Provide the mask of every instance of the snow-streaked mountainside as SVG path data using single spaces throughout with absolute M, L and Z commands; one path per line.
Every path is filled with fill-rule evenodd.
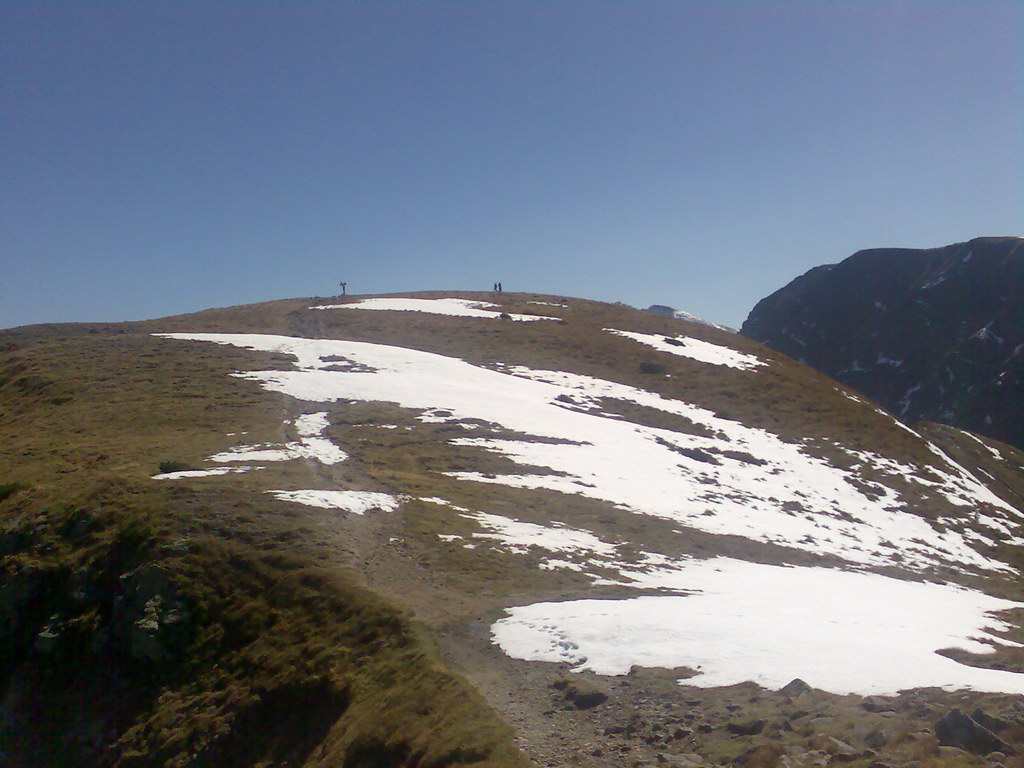
M 98 609 L 80 586 L 80 547 L 99 552 L 76 516 L 54 522 L 54 537 L 5 567 L 17 589 L 0 590 L 0 621 L 11 622 L 11 602 L 42 593 L 34 575 L 51 552 L 66 570 L 48 580 L 65 598 L 41 601 L 23 629 L 22 658 L 45 669 L 65 636 L 70 648 L 100 648 L 101 667 L 118 654 L 157 654 L 182 633 L 182 616 L 203 616 L 235 587 L 222 573 L 208 591 L 169 593 L 170 574 L 207 574 L 216 562 L 240 569 L 239 607 L 219 629 L 195 628 L 209 671 L 199 684 L 179 668 L 140 725 L 125 721 L 105 756 L 144 743 L 186 758 L 196 738 L 212 764 L 286 763 L 276 738 L 237 759 L 212 760 L 291 713 L 316 726 L 287 759 L 302 765 L 519 767 L 512 740 L 538 765 L 725 765 L 756 749 L 765 758 L 755 765 L 811 768 L 842 760 L 856 766 L 951 757 L 922 735 L 950 707 L 980 707 L 1011 720 L 1024 686 L 1024 453 L 994 440 L 935 423 L 907 424 L 830 378 L 742 335 L 702 323 L 613 304 L 532 294 L 426 292 L 409 295 L 292 299 L 129 324 L 27 328 L 0 334 L 0 459 L 1 554 L 33 541 L 40 524 L 19 528 L 26 493 L 45 510 L 64 503 L 58 489 L 125 486 L 104 508 L 142 497 L 168 519 L 165 544 L 100 579 L 111 599 Z M 346 626 L 343 641 L 320 635 L 307 614 L 324 588 L 308 568 L 365 591 L 330 605 Z M 0 705 L 0 716 L 26 723 L 38 709 L 18 705 L 20 684 Z M 138 582 L 138 622 L 117 630 L 126 588 Z M 119 562 L 123 539 L 149 543 L 150 528 L 133 523 L 102 562 Z M 270 659 L 279 677 L 273 694 L 251 675 Z M 211 558 L 199 569 L 187 558 L 212 539 Z M 232 665 L 222 654 L 240 642 L 252 653 Z M 396 652 L 381 669 L 365 666 L 388 648 Z M 245 545 L 260 553 L 255 566 L 232 548 Z M 165 725 L 183 718 L 201 735 Z M 328 709 L 306 714 L 311 699 Z
M 232 374 L 288 397 L 302 414 L 283 427 L 297 436 L 276 446 L 240 446 L 209 456 L 210 463 L 312 460 L 328 465 L 348 460 L 364 437 L 339 427 L 323 438 L 330 419 L 356 404 L 387 403 L 398 407 L 403 423 L 376 422 L 363 428 L 384 432 L 443 428 L 440 439 L 464 458 L 457 469 L 444 470 L 446 494 L 421 495 L 414 486 L 366 490 L 336 488 L 271 490 L 279 499 L 360 513 L 392 511 L 398 504 L 442 506 L 461 522 L 437 533 L 440 546 L 535 554 L 540 571 L 568 571 L 596 588 L 618 587 L 646 594 L 523 605 L 494 624 L 494 640 L 513 658 L 570 661 L 576 668 L 621 675 L 634 664 L 699 669 L 687 684 L 712 686 L 751 680 L 776 688 L 796 676 L 835 693 L 892 693 L 906 687 L 938 686 L 1024 693 L 1024 675 L 972 668 L 934 653 L 950 646 L 983 653 L 1006 626 L 991 613 L 1024 606 L 946 582 L 949 577 L 1017 573 L 1005 550 L 1021 545 L 1021 512 L 934 444 L 838 387 L 816 393 L 906 444 L 900 454 L 811 435 L 783 435 L 760 425 L 764 414 L 729 415 L 688 394 L 690 373 L 707 377 L 724 368 L 773 397 L 772 369 L 793 364 L 734 347 L 727 333 L 697 339 L 693 325 L 681 324 L 671 333 L 648 333 L 623 327 L 591 328 L 597 339 L 615 340 L 650 358 L 656 389 L 565 369 L 528 366 L 496 354 L 486 363 L 390 343 L 245 333 L 165 333 L 167 343 L 212 343 L 272 354 L 289 365 Z M 391 322 L 409 322 L 433 314 L 470 324 L 498 318 L 497 307 L 450 297 L 431 299 L 364 299 L 309 307 L 341 324 L 364 309 Z M 661 520 L 677 538 L 695 532 L 710 536 L 703 555 L 673 550 L 670 539 L 652 543 L 630 534 L 647 520 Z M 545 493 L 528 521 L 485 504 L 491 487 Z M 599 531 L 586 528 L 587 514 L 571 522 L 559 518 L 560 499 L 591 500 L 622 521 Z M 747 540 L 752 562 L 728 556 L 714 542 Z M 899 633 L 906 641 L 884 666 L 877 663 L 880 645 Z M 793 616 L 778 633 L 757 628 L 771 615 Z M 501 335 L 521 334 L 520 313 L 507 312 Z M 571 303 L 555 318 L 564 325 L 574 320 Z M 762 585 L 754 602 L 743 585 Z M 812 654 L 796 638 L 815 637 Z M 687 367 L 669 372 L 668 365 L 681 357 Z M 901 577 L 932 579 L 929 583 L 907 584 Z
M 860 251 L 838 264 L 814 268 L 756 305 L 743 325 L 742 333 L 808 364 L 860 391 L 906 421 L 927 420 L 950 424 L 1024 448 L 1024 237 L 991 237 L 927 250 L 884 248 Z

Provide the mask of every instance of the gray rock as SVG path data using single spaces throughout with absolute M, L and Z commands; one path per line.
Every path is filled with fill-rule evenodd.
M 784 686 L 779 689 L 779 693 L 794 697 L 798 697 L 806 694 L 812 691 L 812 687 L 800 678 L 795 678 Z
M 981 725 L 957 709 L 953 709 L 935 723 L 935 734 L 941 746 L 955 747 L 977 755 L 983 755 L 998 751 L 1009 754 L 1012 750 L 990 730 Z
M 880 696 L 868 696 L 863 701 L 861 705 L 863 709 L 869 712 L 876 712 L 894 711 L 895 708 L 890 700 Z
M 834 737 L 826 737 L 824 741 L 824 750 L 833 755 L 850 756 L 858 755 L 858 750 L 851 745 Z

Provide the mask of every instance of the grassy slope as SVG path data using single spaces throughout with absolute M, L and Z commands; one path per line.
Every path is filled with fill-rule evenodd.
M 519 765 L 508 731 L 470 687 L 444 667 L 432 642 L 407 613 L 335 572 L 319 570 L 288 553 L 296 533 L 242 483 L 212 491 L 149 481 L 161 460 L 193 462 L 222 447 L 224 432 L 244 429 L 257 439 L 276 439 L 280 424 L 280 399 L 226 375 L 242 363 L 229 350 L 174 347 L 129 326 L 64 326 L 27 329 L 0 334 L 0 489 L 1 619 L 3 623 L 3 727 L 0 744 L 5 765 L 58 766 L 113 764 L 128 766 L 224 765 Z M 189 616 L 187 634 L 168 639 L 173 653 L 166 659 L 134 659 L 117 633 L 118 599 L 130 574 L 155 563 L 170 575 L 171 594 Z M 33 641 L 47 625 L 59 627 L 56 647 L 41 653 Z

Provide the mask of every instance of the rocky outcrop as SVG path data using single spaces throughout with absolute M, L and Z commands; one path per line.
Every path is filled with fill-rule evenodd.
M 1024 301 L 1024 237 L 991 237 L 933 249 L 877 249 L 861 251 L 838 264 L 816 267 L 757 304 L 741 328 L 741 333 L 808 364 L 867 395 L 906 422 L 935 421 L 989 436 L 1018 447 L 1024 446 Z
M 985 755 L 996 751 L 1006 753 L 1013 750 L 991 731 L 957 709 L 953 709 L 935 723 L 935 732 L 940 745 L 953 747 L 979 755 Z
M 176 597 L 168 568 L 156 563 L 150 563 L 120 577 L 121 593 L 115 602 L 111 629 L 114 636 L 120 640 L 131 658 L 142 661 L 164 661 L 181 653 L 188 642 L 191 624 L 189 613 L 183 601 Z

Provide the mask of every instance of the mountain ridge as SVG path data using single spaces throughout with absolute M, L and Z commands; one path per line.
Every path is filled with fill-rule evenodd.
M 161 500 L 167 525 L 186 542 L 205 529 L 214 539 L 235 538 L 272 558 L 295 556 L 408 612 L 440 646 L 443 663 L 468 679 L 516 733 L 515 741 L 533 759 L 611 766 L 627 753 L 637 760 L 700 752 L 706 760 L 730 762 L 743 749 L 818 738 L 774 725 L 737 737 L 729 725 L 788 712 L 783 684 L 798 676 L 845 691 L 826 655 L 804 668 L 779 650 L 774 661 L 757 663 L 757 644 L 745 646 L 749 664 L 701 655 L 716 646 L 734 648 L 720 626 L 705 626 L 715 641 L 697 641 L 661 618 L 708 604 L 718 617 L 733 573 L 749 586 L 729 592 L 751 617 L 757 600 L 773 606 L 796 594 L 812 612 L 784 630 L 818 632 L 815 613 L 846 620 L 838 600 L 811 598 L 819 574 L 841 591 L 917 590 L 903 613 L 926 596 L 965 596 L 963 624 L 949 627 L 971 668 L 919 648 L 900 651 L 935 665 L 940 680 L 986 680 L 1016 687 L 1018 662 L 1009 644 L 993 656 L 988 645 L 960 636 L 966 626 L 997 643 L 1020 636 L 1008 613 L 998 621 L 973 613 L 979 606 L 1008 607 L 1023 597 L 1017 576 L 1022 455 L 1007 446 L 946 428 L 908 428 L 824 376 L 754 342 L 707 326 L 586 300 L 525 294 L 432 293 L 283 300 L 129 324 L 36 327 L 0 333 L 0 396 L 5 415 L 3 483 L 24 486 L 1 503 L 5 521 L 16 519 L 92 476 L 111 474 Z M 408 765 L 415 755 L 433 754 L 437 765 L 512 764 L 511 741 L 456 681 L 449 700 L 490 743 L 467 753 L 416 730 L 436 714 L 405 721 L 405 733 L 365 732 L 347 743 L 332 728 L 305 758 L 310 765 L 359 765 L 358 741 L 385 765 Z M 643 632 L 614 647 L 593 641 L 564 611 L 596 607 L 605 612 L 671 605 L 634 622 Z M 875 681 L 909 729 L 924 727 L 915 707 L 971 703 L 1004 712 L 1010 699 L 978 692 L 896 694 L 881 676 Z M 841 721 L 880 722 L 849 695 L 810 693 L 816 707 Z M 58 636 L 71 617 L 33 617 L 25 664 L 44 665 L 48 655 L 32 646 L 48 625 Z M 671 657 L 648 639 L 661 633 L 675 640 Z M 922 747 L 901 741 L 890 750 L 909 759 Z M 670 711 L 694 714 L 672 724 Z M 153 731 L 135 746 L 160 741 Z

